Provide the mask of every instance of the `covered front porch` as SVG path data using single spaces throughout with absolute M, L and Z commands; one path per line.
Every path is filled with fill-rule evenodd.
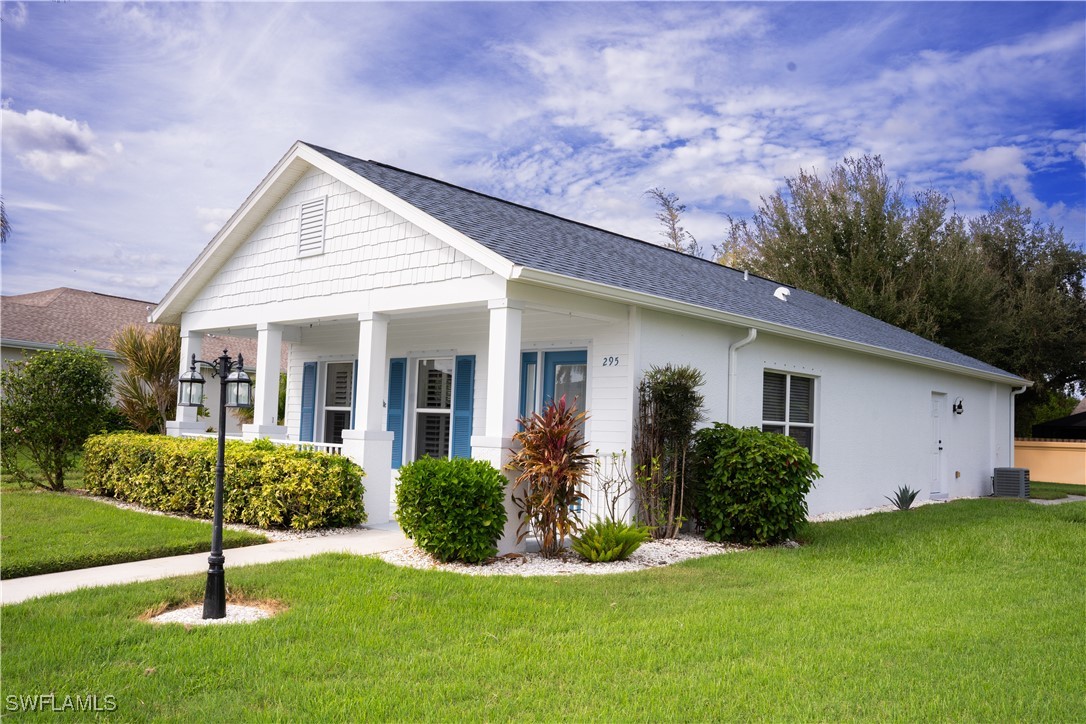
M 280 444 L 303 445 L 350 457 L 365 470 L 365 505 L 371 524 L 387 523 L 392 517 L 397 470 L 403 464 L 424 456 L 482 458 L 499 468 L 505 464 L 519 418 L 564 395 L 590 413 L 585 432 L 590 449 L 605 455 L 630 448 L 630 416 L 635 382 L 631 379 L 628 341 L 629 311 L 624 305 L 580 301 L 561 306 L 527 295 L 427 309 L 414 308 L 334 313 L 295 319 L 278 317 L 240 326 L 211 326 L 215 315 L 201 314 L 199 324 L 182 325 L 182 362 L 222 352 L 204 348 L 208 333 L 256 337 L 257 359 L 246 363 L 256 369 L 253 422 L 242 427 L 244 439 L 267 438 Z M 196 420 L 195 409 L 181 408 L 170 432 L 182 435 L 206 435 L 207 420 Z M 287 374 L 286 414 L 282 425 L 277 424 L 280 371 Z M 511 550 L 518 518 L 511 506 L 502 550 Z M 605 504 L 596 489 L 585 520 Z M 287 370 L 281 370 L 279 348 L 285 342 L 289 347 Z

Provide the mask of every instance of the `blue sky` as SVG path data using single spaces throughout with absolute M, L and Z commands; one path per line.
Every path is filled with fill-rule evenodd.
M 877 153 L 911 191 L 932 187 L 952 196 L 960 213 L 977 216 L 1004 194 L 1033 209 L 1035 218 L 1057 224 L 1077 244 L 1086 236 L 1086 3 L 256 3 L 2 3 L 3 195 L 15 232 L 1 252 L 4 295 L 67 286 L 157 301 L 297 138 L 408 169 L 637 237 L 659 240 L 647 189 L 662 185 L 688 205 L 687 225 L 706 249 L 721 240 L 726 213 L 744 218 L 800 168 L 824 172 L 846 155 Z

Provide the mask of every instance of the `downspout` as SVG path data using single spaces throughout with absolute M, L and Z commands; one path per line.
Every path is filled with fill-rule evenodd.
M 734 425 L 735 413 L 735 401 L 738 376 L 737 363 L 737 353 L 739 349 L 755 341 L 757 337 L 757 329 L 750 327 L 747 336 L 743 339 L 730 345 L 729 350 L 729 365 L 727 415 L 726 423 L 730 425 Z
M 1032 385 L 1028 383 L 1010 393 L 1010 418 L 1009 422 L 1010 432 L 1009 436 L 1010 440 L 1008 461 L 1009 463 L 1008 467 L 1014 467 L 1015 459 L 1015 412 L 1016 402 L 1015 397 L 1026 391 Z

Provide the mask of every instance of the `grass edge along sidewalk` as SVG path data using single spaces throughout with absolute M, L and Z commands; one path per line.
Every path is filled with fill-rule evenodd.
M 7 579 L 206 551 L 210 547 L 211 525 L 207 522 L 121 509 L 106 503 L 71 494 L 4 486 L 0 491 L 0 526 L 2 553 L 0 560 L 0 578 Z M 223 547 L 230 548 L 269 542 L 264 536 L 248 532 L 224 529 Z
M 1025 501 L 981 499 L 810 525 L 799 549 L 769 548 L 614 576 L 484 577 L 396 568 L 373 558 L 339 555 L 236 569 L 229 580 L 234 600 L 274 604 L 278 615 L 258 623 L 204 628 L 147 624 L 148 614 L 200 600 L 205 579 L 195 576 L 76 592 L 4 607 L 4 653 L 0 665 L 6 693 L 113 696 L 116 717 L 126 720 L 518 720 L 1031 721 L 1085 721 L 1086 705 L 1081 693 L 1086 661 L 1086 626 L 1076 602 L 1086 597 L 1086 502 L 1042 507 Z

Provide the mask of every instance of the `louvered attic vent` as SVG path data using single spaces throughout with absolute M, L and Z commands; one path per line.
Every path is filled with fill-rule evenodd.
M 298 253 L 299 257 L 318 255 L 324 252 L 326 196 L 315 200 L 303 203 L 300 208 L 300 219 Z

